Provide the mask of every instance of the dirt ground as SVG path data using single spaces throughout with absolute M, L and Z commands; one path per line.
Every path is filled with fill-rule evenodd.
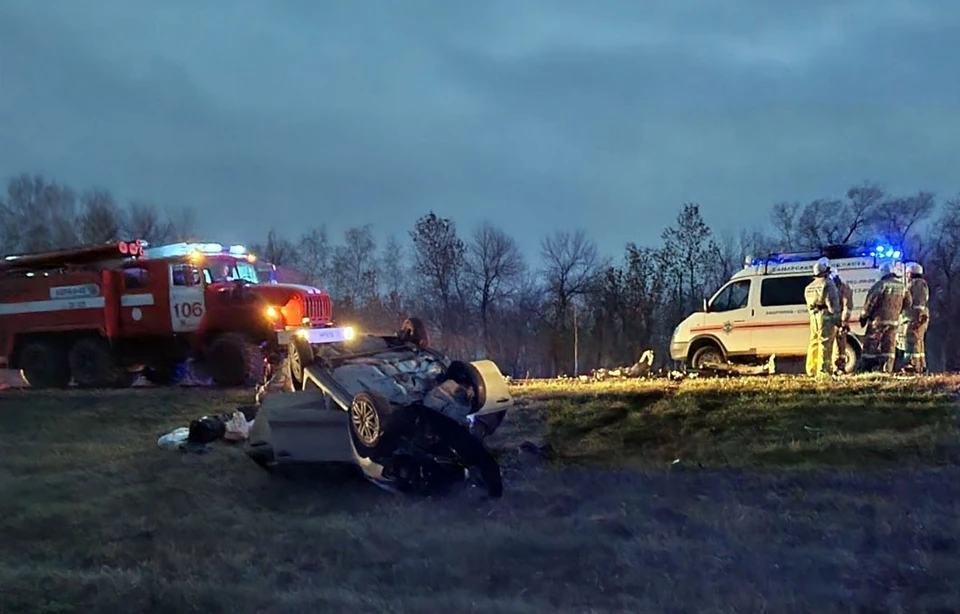
M 221 445 L 205 456 L 158 449 L 156 437 L 204 414 L 230 410 L 250 395 L 230 392 L 146 389 L 109 392 L 5 391 L 0 400 L 0 612 L 104 611 L 223 612 L 349 611 L 354 612 L 960 612 L 960 467 L 948 466 L 918 469 L 795 471 L 701 470 L 680 463 L 659 469 L 615 470 L 556 464 L 534 452 L 544 418 L 540 401 L 529 402 L 510 416 L 490 444 L 499 454 L 505 475 L 504 499 L 486 502 L 473 490 L 435 501 L 393 496 L 357 479 L 327 475 L 276 478 L 261 470 L 238 448 Z

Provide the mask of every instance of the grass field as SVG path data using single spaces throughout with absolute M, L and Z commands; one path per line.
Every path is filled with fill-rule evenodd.
M 537 384 L 515 388 L 518 406 L 491 442 L 505 470 L 505 498 L 487 502 L 469 493 L 435 501 L 391 496 L 362 481 L 322 476 L 294 479 L 269 476 L 238 449 L 224 444 L 205 456 L 159 450 L 156 437 L 203 414 L 225 411 L 249 400 L 249 394 L 185 389 L 50 393 L 34 391 L 0 391 L 0 611 L 327 612 L 960 612 L 960 479 L 957 401 L 960 378 L 932 378 L 919 383 L 866 378 L 815 387 L 801 378 L 586 385 Z M 555 461 L 527 451 L 527 441 L 550 444 Z

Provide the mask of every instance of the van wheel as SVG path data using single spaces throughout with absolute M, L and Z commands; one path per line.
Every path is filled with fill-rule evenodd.
M 844 372 L 847 374 L 854 374 L 858 362 L 860 358 L 860 351 L 856 344 L 852 339 L 848 338 L 847 344 L 845 350 L 845 357 Z
M 723 365 L 727 364 L 722 352 L 719 347 L 713 344 L 709 344 L 701 347 L 696 350 L 690 360 L 690 367 L 695 370 L 705 369 L 717 365 Z

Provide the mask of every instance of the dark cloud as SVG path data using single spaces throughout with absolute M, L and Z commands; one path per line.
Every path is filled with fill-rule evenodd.
M 464 230 L 488 218 L 509 229 L 532 254 L 545 230 L 584 227 L 611 254 L 629 240 L 652 244 L 684 200 L 702 201 L 709 222 L 722 229 L 765 221 L 773 201 L 834 195 L 862 179 L 879 179 L 895 190 L 929 189 L 951 194 L 959 190 L 954 167 L 960 156 L 960 119 L 956 116 L 959 4 L 932 1 L 702 2 L 488 2 L 480 3 L 234 2 L 223 4 L 102 0 L 96 3 L 46 2 L 0 3 L 0 172 L 44 171 L 77 186 L 105 185 L 123 197 L 200 207 L 204 230 L 223 240 L 256 240 L 270 224 L 293 236 L 307 224 L 326 222 L 333 232 L 372 221 L 382 236 L 405 233 L 429 208 L 453 217 Z

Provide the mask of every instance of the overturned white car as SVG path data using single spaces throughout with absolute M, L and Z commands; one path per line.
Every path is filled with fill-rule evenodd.
M 472 479 L 482 483 L 492 498 L 502 495 L 501 469 L 482 441 L 499 427 L 512 401 L 505 379 L 493 361 L 459 362 L 429 347 L 425 326 L 418 318 L 406 319 L 397 335 L 353 335 L 349 329 L 302 329 L 289 344 L 286 360 L 278 364 L 258 392 L 259 411 L 250 435 L 250 455 L 267 468 L 286 463 L 344 462 L 357 464 L 369 480 L 390 491 L 428 494 L 444 490 L 453 483 Z

